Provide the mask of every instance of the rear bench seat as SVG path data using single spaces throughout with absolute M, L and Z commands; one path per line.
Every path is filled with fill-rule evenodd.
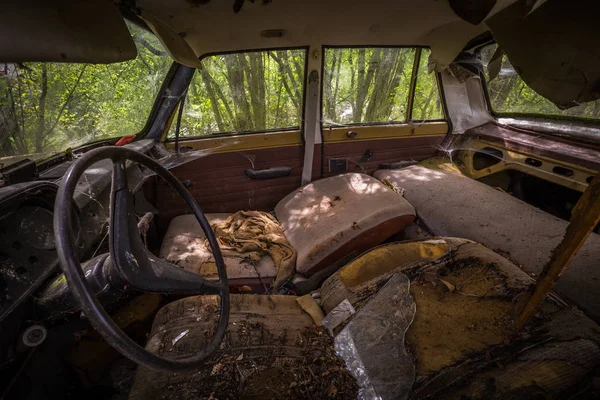
M 526 272 L 539 274 L 563 236 L 568 223 L 534 207 L 508 194 L 477 181 L 456 173 L 430 169 L 417 165 L 397 170 L 378 170 L 373 175 L 380 180 L 387 179 L 396 186 L 405 189 L 405 198 L 415 207 L 419 217 L 434 235 L 462 237 L 482 243 L 493 250 L 500 250 L 508 253 L 508 257 L 522 266 Z M 592 233 L 557 283 L 557 289 L 596 320 L 600 320 L 600 235 Z
M 315 181 L 292 192 L 276 205 L 275 213 L 289 242 L 297 251 L 296 273 L 309 276 L 353 251 L 360 253 L 380 243 L 401 230 L 415 219 L 415 210 L 406 200 L 374 178 L 364 174 L 350 173 Z M 205 245 L 205 236 L 200 226 L 193 215 L 182 215 L 172 220 L 165 235 L 160 253 L 161 257 L 189 271 L 197 273 L 209 279 L 216 279 L 217 275 L 213 257 Z M 235 287 L 247 285 L 256 290 L 261 290 L 263 284 L 270 284 L 276 275 L 276 269 L 270 257 L 265 255 L 255 268 L 247 261 L 240 258 L 225 258 L 230 286 Z M 210 224 L 225 220 L 230 214 L 206 214 Z

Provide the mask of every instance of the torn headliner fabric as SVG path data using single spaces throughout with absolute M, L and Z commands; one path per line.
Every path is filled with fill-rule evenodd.
M 523 80 L 538 93 L 553 102 L 561 109 L 565 109 L 600 98 L 600 36 L 597 32 L 597 13 L 592 11 L 597 8 L 597 3 L 590 0 L 580 0 L 569 2 L 564 2 L 557 0 L 548 0 L 537 7 L 530 2 L 523 1 L 517 2 L 486 21 L 495 39 Z

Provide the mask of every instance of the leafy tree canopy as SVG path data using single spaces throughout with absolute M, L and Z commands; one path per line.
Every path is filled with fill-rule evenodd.
M 135 60 L 112 64 L 40 63 L 0 64 L 0 157 L 26 155 L 33 159 L 42 159 L 54 153 L 95 140 L 138 133 L 143 127 L 149 115 L 153 101 L 172 61 L 153 35 L 132 24 L 128 25 L 139 54 Z

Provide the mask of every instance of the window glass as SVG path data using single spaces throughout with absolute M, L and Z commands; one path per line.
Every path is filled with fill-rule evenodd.
M 436 77 L 436 74 L 428 72 L 428 61 L 430 53 L 430 49 L 422 49 L 417 75 L 416 85 L 412 115 L 412 120 L 430 120 L 443 119 L 444 117 L 440 93 Z
M 407 120 L 407 107 L 411 76 L 414 62 L 415 49 L 407 48 L 330 48 L 325 50 L 325 61 L 323 81 L 323 125 L 403 122 Z
M 210 56 L 202 59 L 202 66 L 195 74 L 189 87 L 181 120 L 180 137 L 194 137 L 215 134 L 259 132 L 273 130 L 301 129 L 306 52 L 305 48 L 293 50 L 259 51 Z M 174 135 L 174 124 L 172 124 L 170 136 Z
M 132 24 L 127 24 L 138 49 L 137 59 L 125 62 L 110 64 L 35 63 L 0 64 L 0 164 L 6 165 L 19 160 L 19 155 L 27 155 L 31 159 L 42 159 L 54 153 L 95 140 L 137 133 L 143 128 L 150 113 L 153 102 L 172 61 L 154 35 Z
M 532 89 L 522 80 L 504 54 L 500 74 L 490 82 L 487 67 L 497 47 L 495 44 L 482 49 L 481 56 L 482 62 L 485 68 L 488 95 L 492 110 L 498 114 L 513 115 L 517 114 L 526 115 L 551 116 L 600 119 L 600 100 L 585 103 L 569 109 L 562 110 Z

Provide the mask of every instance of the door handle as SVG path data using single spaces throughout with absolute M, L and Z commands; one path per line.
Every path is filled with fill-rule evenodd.
M 250 169 L 245 169 L 245 173 L 249 178 L 254 179 L 270 179 L 284 177 L 289 176 L 293 167 L 272 167 L 265 169 L 260 170 Z

